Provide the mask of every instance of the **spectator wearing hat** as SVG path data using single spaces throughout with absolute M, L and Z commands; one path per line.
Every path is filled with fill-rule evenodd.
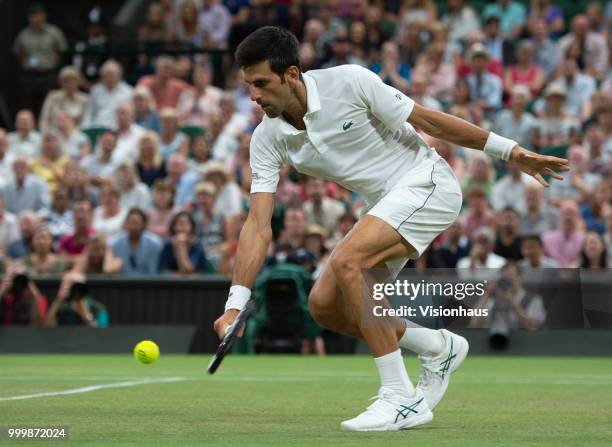
M 204 64 L 194 66 L 193 73 L 193 79 L 194 89 L 183 92 L 179 98 L 177 106 L 177 112 L 180 125 L 192 125 L 207 128 L 210 126 L 211 116 L 220 113 L 220 101 L 224 91 L 215 86 L 211 85 L 213 74 L 212 65 Z
M 487 279 L 493 276 L 490 271 L 477 272 L 478 269 L 500 269 L 506 262 L 506 260 L 493 252 L 495 241 L 495 233 L 490 227 L 481 227 L 474 232 L 469 255 L 460 259 L 457 263 L 457 267 L 460 277 L 468 277 L 476 279 Z
M 134 113 L 134 122 L 144 128 L 159 133 L 160 131 L 160 123 L 155 102 L 148 88 L 144 86 L 138 86 L 134 89 L 134 93 L 132 97 L 132 102 Z
M 588 172 L 588 164 L 584 149 L 578 145 L 573 145 L 569 150 L 567 154 L 570 170 L 561 174 L 563 181 L 556 182 L 547 190 L 549 199 L 557 202 L 564 199 L 572 199 L 582 203 L 588 199 L 596 186 L 601 181 L 601 175 Z
M 141 77 L 138 83 L 139 86 L 147 86 L 154 97 L 158 110 L 169 108 L 176 109 L 179 98 L 183 92 L 190 90 L 191 86 L 184 81 L 175 76 L 175 59 L 169 56 L 161 56 L 157 58 L 155 66 L 155 74 Z
M 79 91 L 80 75 L 78 69 L 72 66 L 66 66 L 60 70 L 58 78 L 60 89 L 50 91 L 47 95 L 44 102 L 39 122 L 39 125 L 42 131 L 51 130 L 57 128 L 58 116 L 62 112 L 68 114 L 72 119 L 76 126 L 79 126 L 85 112 L 88 102 L 88 95 Z
M 520 213 L 519 234 L 521 235 L 537 233 L 542 234 L 558 227 L 558 216 L 554 207 L 547 206 L 543 188 L 538 184 L 530 182 L 524 186 L 524 208 Z
M 46 182 L 30 172 L 30 164 L 28 158 L 24 156 L 17 156 L 13 163 L 13 178 L 7 182 L 2 191 L 4 198 L 6 209 L 16 215 L 19 215 L 22 211 L 31 210 L 36 212 L 48 209 L 50 205 L 50 201 L 49 190 Z
M 170 234 L 170 238 L 163 246 L 159 262 L 159 271 L 162 273 L 176 273 L 183 274 L 211 272 L 211 266 L 206 257 L 205 251 L 200 241 L 198 241 L 195 235 L 195 223 L 191 215 L 187 212 L 182 211 L 176 214 L 172 219 L 169 230 Z
M 205 180 L 212 182 L 215 186 L 217 190 L 214 205 L 214 212 L 218 213 L 228 220 L 234 219 L 242 213 L 243 209 L 241 190 L 237 183 L 235 183 L 222 164 L 216 161 L 209 163 L 205 176 Z
M 489 4 L 484 8 L 483 17 L 486 21 L 487 17 L 495 16 L 499 17 L 501 25 L 501 31 L 504 37 L 510 39 L 514 39 L 520 36 L 523 28 L 526 22 L 526 11 L 524 6 L 519 2 L 511 0 L 498 0 L 494 3 Z
M 100 68 L 101 81 L 95 84 L 91 89 L 89 101 L 87 109 L 81 125 L 83 128 L 100 127 L 111 129 L 117 129 L 116 111 L 119 104 L 130 100 L 133 92 L 133 88 L 122 80 L 123 72 L 121 65 L 117 62 L 113 60 L 107 60 Z
M 471 188 L 467 194 L 467 202 L 468 206 L 467 210 L 459 219 L 464 229 L 466 235 L 471 241 L 477 229 L 484 226 L 491 228 L 493 230 L 495 227 L 495 214 L 489 209 L 486 192 L 480 188 Z
M 585 236 L 581 220 L 578 206 L 575 201 L 569 200 L 565 200 L 560 205 L 559 218 L 560 216 L 560 228 L 544 233 L 542 237 L 546 255 L 558 263 L 560 267 L 565 268 L 578 267 L 580 260 L 580 255 L 584 244 Z
M 22 82 L 23 106 L 28 108 L 38 115 L 46 95 L 55 85 L 57 72 L 61 62 L 62 55 L 67 49 L 67 43 L 64 35 L 60 29 L 54 25 L 47 23 L 47 16 L 44 6 L 40 3 L 34 3 L 29 7 L 28 26 L 19 33 L 13 45 L 13 50 L 16 55 L 22 71 L 20 78 Z
M 126 276 L 135 275 L 153 275 L 158 273 L 159 261 L 162 245 L 161 239 L 156 235 L 146 230 L 148 222 L 147 214 L 141 208 L 135 207 L 128 211 L 123 227 L 123 232 L 114 238 L 111 242 L 112 251 L 114 255 L 122 261 L 122 266 L 119 274 Z
M 324 228 L 327 234 L 333 234 L 339 218 L 345 214 L 346 210 L 340 201 L 327 197 L 326 192 L 326 181 L 320 178 L 308 177 L 306 188 L 308 196 L 308 200 L 303 205 L 304 213 L 307 225 L 311 225 L 316 224 Z
M 387 84 L 405 93 L 408 92 L 410 77 L 410 67 L 406 64 L 401 62 L 399 48 L 396 42 L 390 40 L 383 43 L 381 50 L 381 61 L 371 66 L 371 70 L 375 73 Z
M 557 46 L 557 52 L 560 59 L 564 58 L 571 46 L 577 47 L 576 53 L 580 56 L 580 65 L 588 73 L 596 79 L 601 79 L 606 75 L 608 68 L 608 45 L 604 36 L 589 29 L 589 23 L 588 18 L 584 15 L 575 15 L 572 20 L 572 31 L 558 41 Z
M 8 134 L 8 143 L 9 151 L 13 156 L 24 155 L 30 158 L 35 157 L 40 151 L 41 135 L 36 129 L 34 116 L 31 110 L 25 109 L 18 111 L 15 120 L 15 131 Z
M 532 134 L 532 145 L 539 147 L 548 147 L 569 144 L 571 140 L 572 135 L 578 131 L 580 124 L 575 116 L 573 116 L 565 111 L 564 106 L 567 95 L 564 87 L 560 84 L 556 82 L 549 85 L 545 92 L 545 108 L 537 120 L 534 130 L 538 130 Z
M 534 128 L 537 124 L 537 119 L 530 113 L 525 110 L 531 99 L 531 94 L 529 89 L 526 85 L 518 84 L 512 87 L 510 91 L 510 108 L 499 111 L 495 116 L 493 123 L 493 131 L 502 135 L 511 135 L 523 146 L 528 145 L 531 141 L 531 134 Z
M 489 52 L 484 45 L 480 43 L 476 43 L 469 50 L 472 72 L 467 76 L 467 80 L 470 90 L 470 98 L 474 101 L 487 113 L 493 112 L 501 108 L 503 88 L 501 79 L 498 77 L 486 71 L 489 56 Z

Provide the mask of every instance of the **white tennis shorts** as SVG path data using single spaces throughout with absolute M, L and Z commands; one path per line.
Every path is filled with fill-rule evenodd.
M 451 168 L 443 158 L 433 157 L 424 161 L 418 169 L 407 174 L 403 177 L 377 202 L 366 213 L 378 217 L 396 229 L 401 236 L 418 251 L 409 257 L 389 260 L 386 264 L 395 278 L 409 259 L 415 259 L 419 257 L 436 237 L 450 226 L 458 217 L 462 203 L 462 195 L 461 188 Z

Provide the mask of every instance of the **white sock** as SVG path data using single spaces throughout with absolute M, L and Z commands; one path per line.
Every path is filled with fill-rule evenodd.
M 415 391 L 414 387 L 410 380 L 403 361 L 400 348 L 396 351 L 374 359 L 379 371 L 379 373 L 381 380 L 381 386 L 389 388 L 405 396 L 413 396 Z
M 445 339 L 439 331 L 426 328 L 419 328 L 407 327 L 399 342 L 399 346 L 412 351 L 420 355 L 431 356 L 436 356 L 442 353 L 445 347 Z

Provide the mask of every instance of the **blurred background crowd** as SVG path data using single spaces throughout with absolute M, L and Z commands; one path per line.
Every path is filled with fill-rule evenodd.
M 13 123 L 0 130 L 0 267 L 7 277 L 25 273 L 30 276 L 91 274 L 134 275 L 232 273 L 239 232 L 248 211 L 250 182 L 249 141 L 264 112 L 250 101 L 248 89 L 232 61 L 231 53 L 240 41 L 260 25 L 283 25 L 300 39 L 300 60 L 303 71 L 350 63 L 365 66 L 422 105 L 447 112 L 515 140 L 536 152 L 568 157 L 571 171 L 545 191 L 511 165 L 494 162 L 482 153 L 423 136 L 450 163 L 464 190 L 464 209 L 458 221 L 409 267 L 500 267 L 512 259 L 525 269 L 552 267 L 606 268 L 612 261 L 612 79 L 610 68 L 612 1 L 575 2 L 539 0 L 524 1 L 340 0 L 321 1 L 251 0 L 164 0 L 148 2 L 139 28 L 133 30 L 138 56 L 128 65 L 105 50 L 112 39 L 104 25 L 105 10 L 102 1 L 88 12 L 87 37 L 80 40 L 56 26 L 42 3 L 29 4 L 27 25 L 13 38 L 13 55 L 3 55 L 4 62 L 19 65 L 20 104 Z M 359 196 L 331 182 L 307 177 L 284 165 L 281 174 L 273 222 L 274 242 L 269 249 L 268 269 L 279 263 L 300 264 L 315 280 L 332 249 L 357 221 L 362 204 Z

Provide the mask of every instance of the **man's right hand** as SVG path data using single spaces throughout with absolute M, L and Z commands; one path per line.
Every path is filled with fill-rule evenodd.
M 240 311 L 237 309 L 228 309 L 225 313 L 214 322 L 214 329 L 220 339 L 223 339 L 226 333 L 227 328 L 233 323 Z M 245 328 L 241 328 L 238 336 L 242 336 Z

